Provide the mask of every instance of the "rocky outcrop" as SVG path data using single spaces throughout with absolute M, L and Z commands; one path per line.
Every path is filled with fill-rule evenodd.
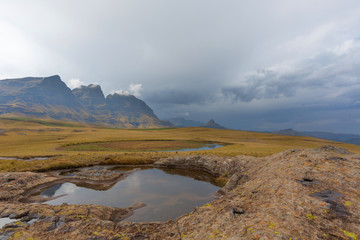
M 83 107 L 90 111 L 97 109 L 100 109 L 105 107 L 105 97 L 100 86 L 95 84 L 91 84 L 87 86 L 82 86 L 78 88 L 73 89 L 72 92 L 77 99 L 81 104 Z
M 157 118 L 154 113 L 152 109 L 143 101 L 139 99 L 132 95 L 122 95 L 115 93 L 111 94 L 106 97 L 106 108 L 110 110 L 112 113 L 117 114 L 127 114 L 136 116 L 137 115 L 138 117 L 142 115 L 143 114 L 150 116 L 154 118 Z
M 240 156 L 236 158 L 230 157 L 225 158 L 223 157 L 209 155 L 207 156 L 194 156 L 176 157 L 171 157 L 159 160 L 154 163 L 155 166 L 164 166 L 182 168 L 195 169 L 202 170 L 206 171 L 216 177 L 218 177 L 222 175 L 231 176 L 238 171 L 241 171 L 242 165 L 242 158 L 250 159 L 254 157 Z
M 20 239 L 36 238 L 43 239 L 233 239 L 302 239 L 306 240 L 321 239 L 358 239 L 360 234 L 360 191 L 360 156 L 331 146 L 326 146 L 317 149 L 303 150 L 289 150 L 267 157 L 258 158 L 243 156 L 229 157 L 207 156 L 177 157 L 161 159 L 155 163 L 161 166 L 204 169 L 217 176 L 227 176 L 228 181 L 218 198 L 173 221 L 162 223 L 132 223 L 121 220 L 135 207 L 119 209 L 94 205 L 66 205 L 54 206 L 3 201 L 0 205 L 0 217 L 19 218 L 19 223 L 5 226 L 1 231 L 2 236 L 16 236 Z M 2 179 L 1 190 L 11 181 L 11 173 Z M 20 175 L 29 173 L 14 173 Z M 35 218 L 34 222 L 28 221 Z

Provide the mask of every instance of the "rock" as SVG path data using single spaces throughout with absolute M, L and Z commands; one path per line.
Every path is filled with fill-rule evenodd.
M 240 209 L 233 207 L 231 209 L 232 216 L 235 218 L 236 218 L 236 215 L 240 215 L 245 214 L 245 211 L 243 209 L 239 208 Z
M 221 191 L 225 194 L 206 205 L 197 207 L 193 211 L 174 220 L 161 223 L 135 223 L 123 221 L 138 205 L 121 208 L 116 208 L 94 205 L 65 205 L 53 206 L 46 204 L 34 204 L 22 203 L 18 201 L 27 189 L 58 179 L 43 173 L 0 173 L 0 191 L 7 196 L 0 204 L 0 216 L 19 216 L 24 214 L 24 210 L 29 211 L 28 216 L 37 216 L 37 221 L 31 225 L 22 223 L 19 228 L 11 228 L 11 235 L 21 233 L 20 239 L 88 239 L 136 239 L 135 237 L 146 239 L 290 239 L 348 239 L 351 235 L 354 240 L 360 236 L 360 210 L 358 202 L 360 198 L 359 185 L 360 164 L 358 155 L 347 154 L 346 161 L 329 161 L 328 158 L 337 157 L 339 153 L 326 149 L 288 150 L 271 156 L 258 158 L 243 156 L 229 157 L 203 156 L 174 157 L 157 160 L 156 165 L 163 166 L 203 169 L 216 176 L 227 178 L 228 182 Z M 17 179 L 8 183 L 4 182 L 8 177 Z M 17 183 L 21 178 L 26 185 Z M 90 173 L 85 176 L 94 177 Z M 15 187 L 8 187 L 12 183 Z
M 320 151 L 324 151 L 337 153 L 342 154 L 351 154 L 353 153 L 343 148 L 339 147 L 335 147 L 331 145 L 325 145 L 323 146 L 322 146 L 316 149 L 316 150 Z

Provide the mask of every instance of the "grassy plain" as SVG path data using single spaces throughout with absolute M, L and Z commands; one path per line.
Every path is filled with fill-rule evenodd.
M 99 164 L 149 164 L 160 158 L 170 156 L 178 156 L 198 154 L 210 154 L 224 156 L 246 155 L 255 156 L 266 156 L 292 148 L 313 148 L 329 144 L 345 148 L 356 153 L 360 153 L 360 146 L 306 137 L 283 136 L 270 134 L 231 130 L 222 130 L 202 128 L 143 129 L 116 129 L 52 121 L 25 119 L 0 119 L 0 157 L 16 157 L 21 158 L 45 156 L 51 156 L 52 158 L 45 160 L 26 161 L 22 160 L 0 160 L 0 171 L 25 171 L 29 170 L 42 171 L 53 169 L 69 168 Z M 224 147 L 211 150 L 186 152 L 158 152 L 153 150 L 160 150 L 199 147 L 207 142 L 224 143 Z

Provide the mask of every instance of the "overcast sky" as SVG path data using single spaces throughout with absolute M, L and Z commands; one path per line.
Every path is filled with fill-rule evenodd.
M 251 130 L 274 130 L 293 127 L 298 130 L 317 130 L 360 134 L 360 0 L 314 0 L 310 1 L 296 0 L 170 0 L 63 0 L 59 1 L 37 0 L 0 0 L 0 79 L 30 76 L 47 76 L 58 74 L 72 88 L 82 84 L 100 83 L 105 94 L 117 91 L 131 93 L 146 101 L 160 118 L 181 117 L 194 120 L 207 121 L 211 118 L 228 127 Z

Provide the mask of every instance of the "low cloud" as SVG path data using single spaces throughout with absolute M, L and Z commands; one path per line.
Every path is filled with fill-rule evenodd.
M 113 92 L 121 95 L 134 95 L 136 97 L 141 97 L 141 93 L 143 90 L 142 84 L 130 84 L 128 88 L 129 89 L 123 90 L 117 90 Z
M 77 88 L 83 85 L 85 85 L 85 83 L 76 78 L 72 78 L 74 79 L 71 79 L 66 82 L 67 86 L 71 89 Z
M 129 89 L 129 91 L 128 89 L 129 93 L 137 97 L 141 97 L 141 93 L 143 90 L 142 84 L 130 84 Z

